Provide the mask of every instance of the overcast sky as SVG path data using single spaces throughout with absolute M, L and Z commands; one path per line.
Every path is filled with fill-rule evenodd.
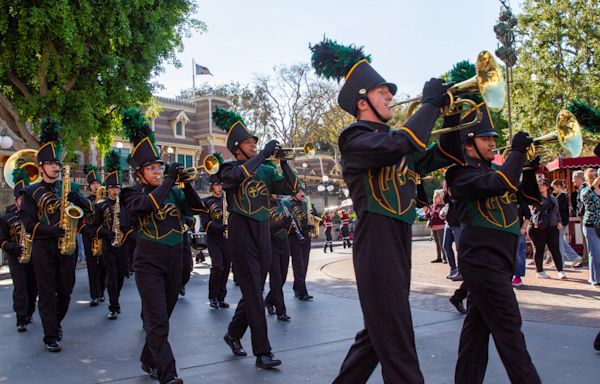
M 310 61 L 309 43 L 319 42 L 324 35 L 345 44 L 353 43 L 365 47 L 365 52 L 371 54 L 373 66 L 388 80 L 397 83 L 400 93 L 415 95 L 420 92 L 423 82 L 446 71 L 455 63 L 464 59 L 474 62 L 479 50 L 495 51 L 497 42 L 493 29 L 499 13 L 501 3 L 497 0 L 361 0 L 253 0 L 198 0 L 198 18 L 207 24 L 208 32 L 203 34 L 197 33 L 191 38 L 185 40 L 185 50 L 177 55 L 183 65 L 179 70 L 170 65 L 156 80 L 166 88 L 156 93 L 170 98 L 178 95 L 181 90 L 192 86 L 192 58 L 200 65 L 208 67 L 214 76 L 196 76 L 196 83 L 220 84 L 235 81 L 250 83 L 256 74 L 270 73 L 275 65 Z M 511 0 L 513 11 L 519 12 L 519 1 Z

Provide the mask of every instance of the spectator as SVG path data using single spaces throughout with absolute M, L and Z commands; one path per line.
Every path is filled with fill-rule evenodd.
M 559 229 L 559 247 L 563 262 L 571 262 L 571 267 L 577 267 L 581 265 L 582 259 L 567 241 L 565 237 L 569 222 L 569 207 L 568 198 L 565 189 L 565 185 L 563 181 L 557 179 L 553 181 L 551 185 L 554 191 L 558 205 L 562 228 Z
M 526 237 L 527 229 L 530 223 L 531 216 L 531 212 L 528 205 L 520 203 L 518 212 L 520 224 L 521 225 L 520 234 L 515 261 L 515 271 L 512 283 L 513 287 L 519 287 L 523 285 L 522 279 L 525 275 L 526 267 Z
M 579 217 L 583 217 L 583 206 L 580 199 L 580 192 L 583 187 L 587 186 L 586 182 L 585 184 L 584 172 L 580 170 L 573 172 L 572 179 L 573 183 L 577 189 L 575 201 L 575 204 L 572 204 L 574 213 L 573 216 Z
M 429 207 L 425 209 L 425 217 L 429 219 L 428 226 L 432 231 L 434 239 L 436 244 L 437 258 L 431 261 L 433 263 L 437 263 L 442 262 L 442 241 L 445 224 L 444 220 L 439 217 L 440 211 L 444 208 L 443 195 L 443 190 L 439 189 L 434 192 L 433 199 L 433 204 Z
M 562 226 L 558 209 L 558 204 L 555 198 L 551 194 L 552 191 L 550 183 L 547 179 L 539 179 L 538 185 L 542 199 L 541 204 L 536 204 L 531 206 L 531 211 L 532 215 L 529 227 L 529 235 L 534 245 L 535 250 L 534 257 L 538 278 L 549 278 L 549 276 L 543 269 L 543 257 L 545 246 L 547 245 L 555 264 L 558 274 L 558 279 L 565 279 L 566 275 L 563 270 L 562 259 L 560 255 L 559 242 L 559 230 Z
M 600 285 L 600 191 L 600 177 L 598 177 L 594 169 L 590 168 L 585 171 L 587 185 L 580 190 L 580 198 L 584 206 L 584 215 L 582 221 L 583 230 L 589 256 L 590 279 L 589 282 L 593 285 Z
M 447 221 L 444 229 L 443 248 L 447 261 L 450 267 L 450 273 L 447 278 L 454 281 L 463 281 L 462 276 L 459 271 L 457 265 L 457 258 L 455 255 L 452 245 L 455 244 L 458 253 L 459 241 L 461 231 L 460 224 L 458 220 L 457 214 L 450 192 L 447 188 L 446 180 L 443 184 L 445 207 L 439 215 L 443 219 Z

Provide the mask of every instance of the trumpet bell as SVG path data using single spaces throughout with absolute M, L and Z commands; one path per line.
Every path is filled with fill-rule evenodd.
M 308 143 L 304 145 L 303 150 L 304 154 L 309 158 L 313 158 L 315 156 L 316 152 L 316 148 L 314 143 Z
M 40 173 L 37 162 L 37 150 L 31 149 L 24 149 L 13 153 L 7 160 L 3 172 L 6 183 L 14 190 L 15 183 L 13 179 L 12 173 L 15 168 L 20 168 L 26 171 L 29 178 L 29 184 L 33 184 L 41 181 Z
M 583 146 L 583 139 L 580 125 L 575 116 L 569 110 L 561 110 L 557 116 L 556 125 L 557 138 L 561 146 L 569 153 L 571 157 L 578 157 L 581 153 Z
M 220 166 L 219 160 L 214 156 L 213 155 L 209 155 L 204 158 L 203 163 L 203 167 L 208 174 L 212 175 L 218 173 Z

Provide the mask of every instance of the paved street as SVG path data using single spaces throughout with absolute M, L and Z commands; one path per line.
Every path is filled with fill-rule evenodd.
M 313 249 L 309 277 L 309 291 L 315 295 L 314 302 L 301 302 L 293 298 L 290 284 L 286 285 L 288 313 L 293 319 L 288 323 L 279 322 L 271 315 L 268 320 L 270 339 L 276 356 L 284 360 L 279 370 L 265 371 L 255 369 L 253 357 L 235 358 L 221 339 L 234 310 L 209 310 L 207 297 L 208 264 L 197 264 L 185 297 L 180 299 L 171 321 L 171 342 L 182 378 L 189 383 L 331 383 L 362 321 L 354 283 L 350 251 L 338 247 L 333 254 L 323 254 L 321 249 Z M 139 368 L 138 358 L 144 336 L 141 328 L 139 299 L 133 279 L 126 280 L 121 299 L 122 313 L 117 321 L 106 320 L 107 305 L 89 308 L 87 294 L 87 278 L 85 269 L 77 269 L 77 281 L 70 310 L 64 322 L 63 353 L 51 354 L 43 350 L 41 324 L 37 313 L 28 332 L 19 335 L 16 330 L 11 297 L 12 287 L 10 279 L 0 280 L 0 336 L 3 342 L 0 348 L 0 383 L 119 383 L 138 384 L 152 382 Z M 524 319 L 524 330 L 529 349 L 544 383 L 596 383 L 600 374 L 600 354 L 595 352 L 591 345 L 600 325 L 600 290 L 586 283 L 587 271 L 568 271 L 569 281 L 537 280 L 529 266 L 524 286 L 517 291 Z M 452 383 L 462 317 L 451 308 L 446 297 L 460 284 L 444 279 L 448 272 L 448 265 L 428 263 L 433 257 L 433 242 L 418 241 L 413 246 L 413 276 L 411 301 L 418 351 L 422 369 L 427 383 Z M 492 344 L 486 383 L 507 383 L 508 379 Z M 239 299 L 239 289 L 230 283 L 229 302 L 234 303 Z M 369 383 L 382 383 L 380 371 L 376 371 Z M 242 341 L 246 349 L 252 350 L 248 333 Z M 553 268 L 548 268 L 550 275 L 555 276 Z

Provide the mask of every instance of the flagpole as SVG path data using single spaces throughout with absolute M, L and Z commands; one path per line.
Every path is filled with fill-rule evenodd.
M 193 81 L 193 98 L 196 94 L 195 81 L 195 63 L 194 59 L 192 59 L 192 63 Z

